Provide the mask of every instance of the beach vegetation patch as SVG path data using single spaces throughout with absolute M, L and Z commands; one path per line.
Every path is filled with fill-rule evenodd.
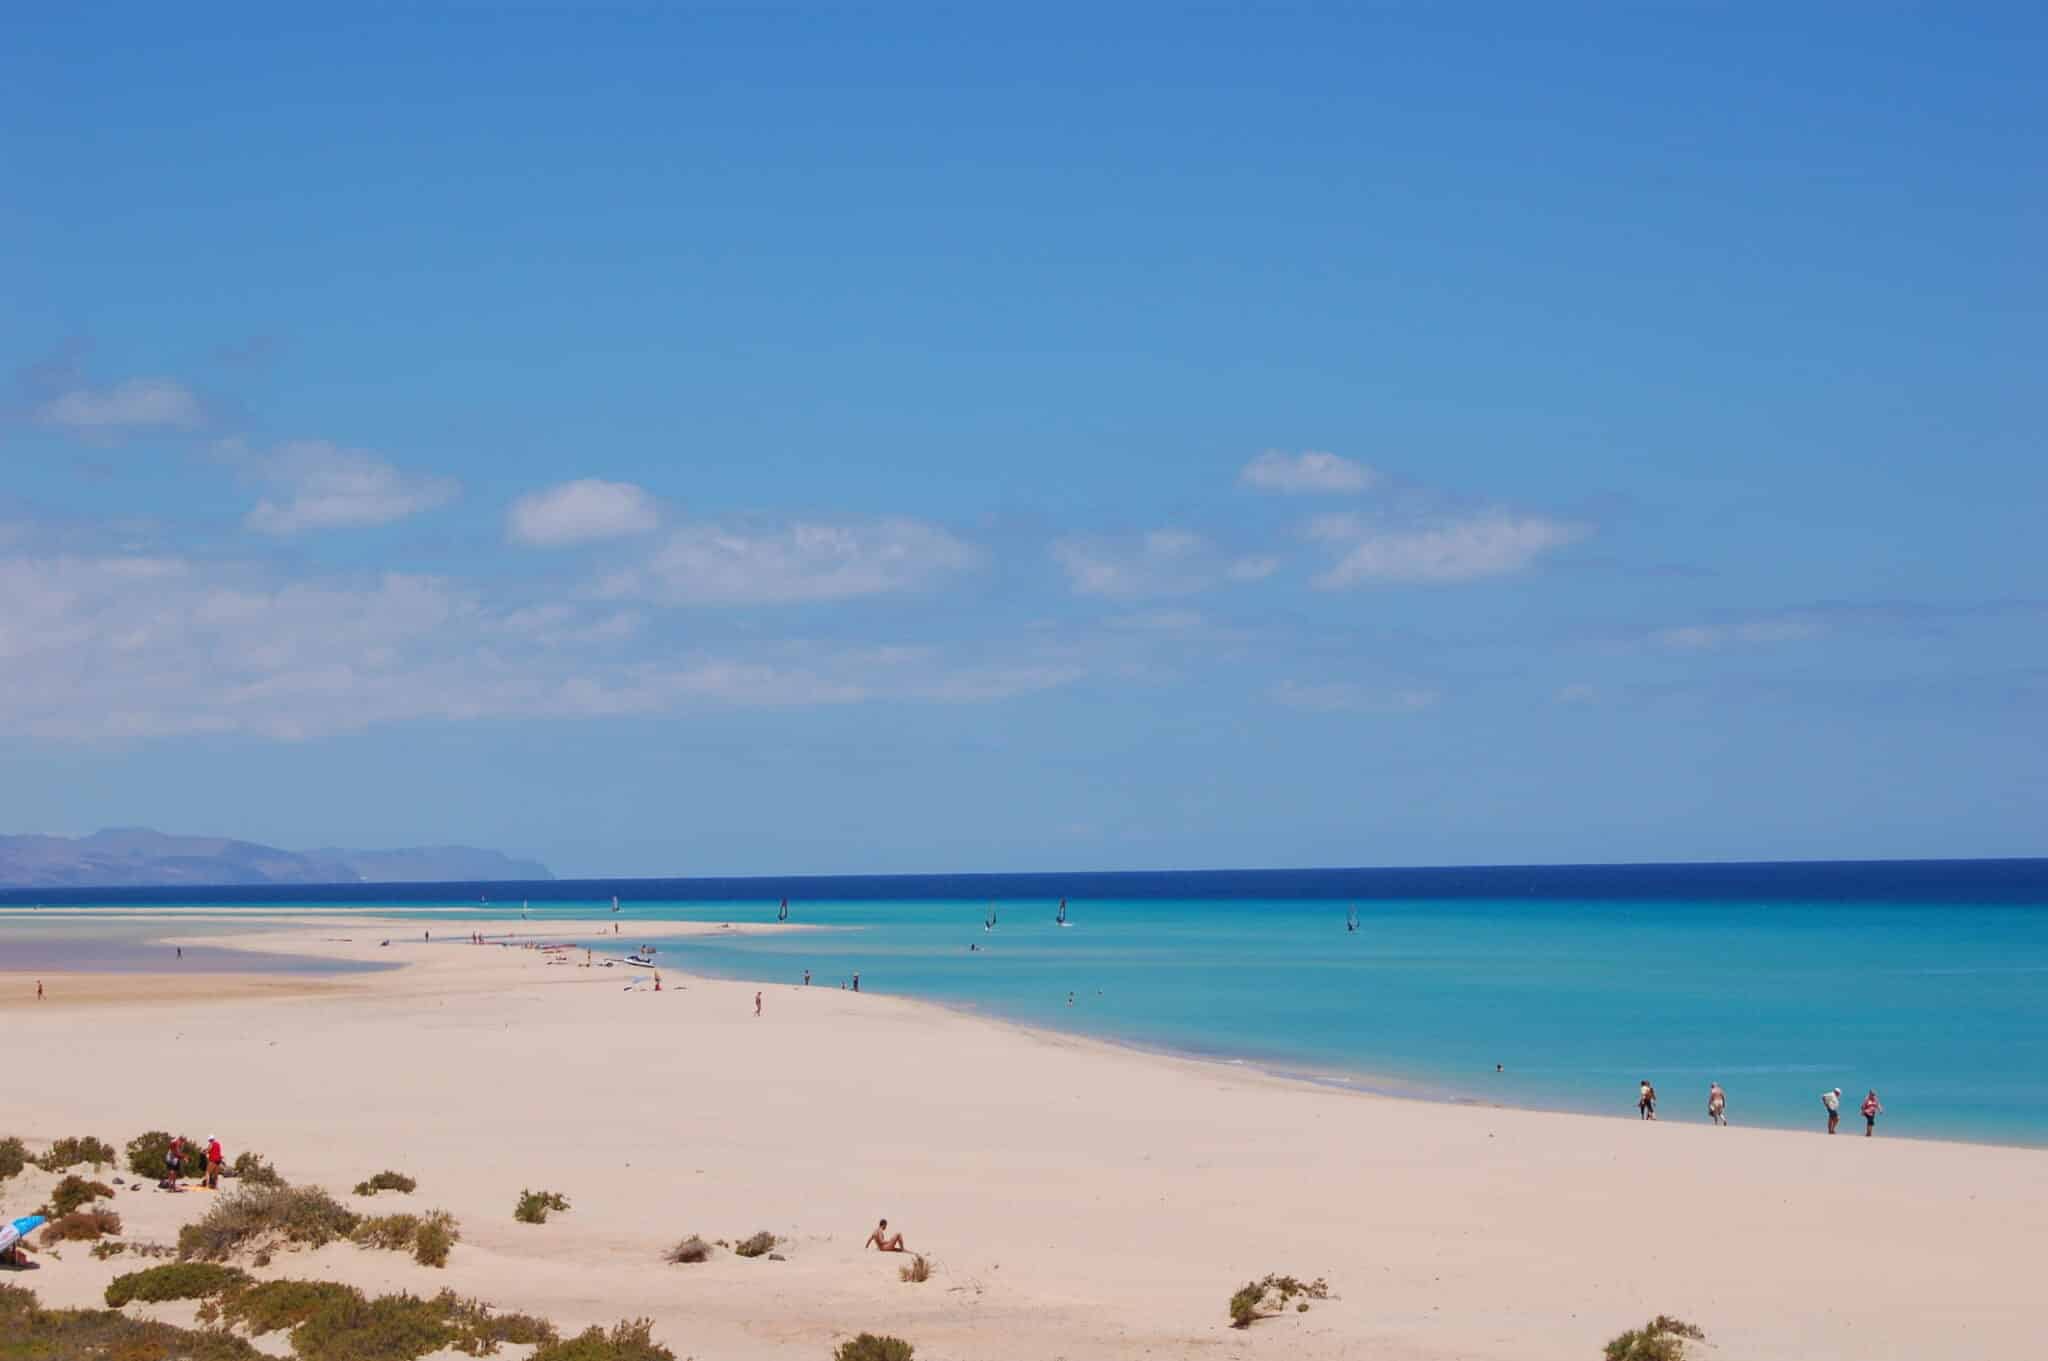
M 72 1167 L 87 1164 L 97 1167 L 117 1163 L 117 1154 L 113 1148 L 96 1138 L 88 1136 L 61 1138 L 54 1142 L 41 1158 L 36 1160 L 36 1165 L 52 1173 L 65 1171 Z
M 104 1298 L 109 1308 L 118 1308 L 133 1300 L 148 1302 L 209 1298 L 247 1283 L 249 1279 L 246 1273 L 236 1268 L 201 1262 L 174 1262 L 117 1276 L 105 1289 Z
M 914 1345 L 897 1337 L 864 1333 L 840 1344 L 833 1354 L 835 1361 L 910 1361 L 914 1353 Z
M 515 1207 L 514 1217 L 519 1223 L 544 1224 L 552 1211 L 567 1211 L 570 1207 L 568 1200 L 561 1193 L 523 1189 Z
M 1328 1284 L 1320 1277 L 1306 1283 L 1290 1275 L 1270 1274 L 1262 1279 L 1248 1283 L 1233 1294 L 1229 1300 L 1228 1311 L 1233 1328 L 1247 1329 L 1256 1318 L 1283 1311 L 1288 1304 L 1298 1299 L 1304 1307 L 1309 1300 L 1328 1299 Z
M 97 1260 L 106 1260 L 126 1252 L 129 1246 L 125 1241 L 106 1240 L 96 1243 L 90 1251 L 90 1255 Z
M 369 1197 L 386 1190 L 409 1194 L 416 1190 L 417 1183 L 414 1178 L 392 1170 L 386 1170 L 356 1184 L 352 1194 Z
M 446 1313 L 457 1334 L 450 1344 L 455 1350 L 471 1356 L 495 1355 L 503 1344 L 544 1345 L 559 1341 L 559 1334 L 550 1322 L 535 1316 L 516 1312 L 497 1313 L 480 1300 L 459 1298 L 451 1291 L 443 1291 L 433 1302 Z
M 360 1218 L 318 1187 L 245 1187 L 216 1202 L 202 1219 L 179 1230 L 179 1257 L 204 1261 L 222 1261 L 242 1250 L 288 1243 L 317 1247 L 353 1234 Z
M 0 1361 L 168 1361 L 268 1361 L 249 1342 L 226 1333 L 183 1329 L 156 1322 L 136 1320 L 108 1310 L 44 1310 L 31 1292 L 16 1287 L 0 1286 Z
M 673 1264 L 700 1264 L 708 1260 L 712 1254 L 712 1246 L 699 1236 L 693 1235 L 678 1243 L 665 1254 L 665 1260 Z
M 1605 1361 L 1679 1361 L 1687 1355 L 1686 1342 L 1705 1340 L 1703 1329 L 1684 1321 L 1661 1314 L 1642 1327 L 1625 1332 L 1606 1343 L 1604 1350 Z
M 20 1174 L 29 1163 L 29 1153 L 23 1141 L 19 1137 L 10 1136 L 0 1139 L 0 1182 Z
M 242 1325 L 253 1336 L 296 1327 L 327 1307 L 361 1296 L 353 1287 L 334 1282 L 318 1282 L 285 1279 L 258 1283 L 228 1294 L 221 1303 L 220 1312 L 224 1322 Z
M 761 1257 L 772 1251 L 778 1241 L 775 1235 L 765 1230 L 734 1244 L 732 1250 L 736 1255 L 747 1258 Z
M 174 1136 L 161 1130 L 147 1132 L 129 1141 L 125 1148 L 128 1169 L 133 1175 L 153 1181 L 161 1181 L 169 1176 L 168 1156 Z M 180 1175 L 194 1175 L 195 1160 L 203 1161 L 205 1141 L 187 1136 L 185 1140 L 185 1166 Z
M 544 1344 L 530 1356 L 529 1361 L 676 1361 L 674 1353 L 666 1347 L 653 1341 L 651 1320 L 642 1319 L 621 1322 L 608 1331 L 593 1326 L 577 1337 Z
M 261 1155 L 252 1151 L 245 1151 L 224 1169 L 226 1175 L 237 1180 L 245 1186 L 282 1187 L 286 1184 L 285 1178 Z
M 439 1268 L 445 1267 L 453 1246 L 460 1238 L 459 1228 L 452 1215 L 445 1211 L 435 1210 L 423 1217 L 414 1239 L 413 1250 L 415 1260 L 423 1265 Z
M 335 1296 L 292 1329 L 291 1345 L 302 1361 L 409 1361 L 448 1346 L 456 1337 L 445 1306 L 404 1293 L 368 1299 L 352 1290 L 347 1296 Z
M 40 1231 L 45 1242 L 71 1241 L 95 1241 L 119 1234 L 122 1230 L 122 1222 L 118 1213 L 104 1207 L 94 1206 L 77 1210 L 50 1221 Z
M 928 1261 L 922 1254 L 916 1254 L 911 1263 L 900 1268 L 900 1279 L 907 1283 L 924 1283 L 930 1278 L 931 1270 Z
M 71 1174 L 59 1181 L 50 1193 L 47 1211 L 52 1219 L 67 1216 L 93 1200 L 113 1197 L 114 1191 L 109 1185 Z
M 349 1235 L 351 1241 L 362 1247 L 386 1250 L 401 1250 L 410 1249 L 417 1235 L 421 1222 L 418 1216 L 409 1213 L 363 1218 Z

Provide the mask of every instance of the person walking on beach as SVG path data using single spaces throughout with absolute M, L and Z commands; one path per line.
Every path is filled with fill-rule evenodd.
M 38 979 L 36 986 L 36 996 L 38 1001 L 44 1000 L 44 986 L 42 980 Z
M 207 1141 L 205 1186 L 211 1190 L 218 1190 L 220 1173 L 224 1158 L 224 1153 L 218 1138 L 209 1134 Z
M 803 986 L 808 987 L 811 983 L 812 971 L 806 968 L 803 974 Z
M 852 973 L 852 991 L 856 992 L 860 992 L 860 975 L 858 971 Z
M 1874 1126 L 1877 1116 L 1882 1113 L 1883 1108 L 1874 1089 L 1869 1089 L 1861 1107 L 1861 1112 L 1866 1121 L 1866 1137 L 1874 1136 Z
M 758 990 L 754 999 L 754 1016 L 758 1018 L 762 1013 L 762 993 Z
M 1830 1136 L 1837 1132 L 1839 1120 L 1842 1090 L 1838 1087 L 1823 1093 L 1821 1099 L 1827 1115 L 1827 1132 Z
M 1639 1081 L 1639 1098 L 1638 1102 L 1639 1116 L 1640 1120 L 1655 1120 L 1655 1089 L 1646 1078 Z
M 183 1136 L 174 1136 L 165 1157 L 167 1176 L 164 1186 L 172 1191 L 179 1190 L 178 1183 L 183 1171 L 185 1144 Z
M 1716 1080 L 1711 1083 L 1708 1098 L 1707 1109 L 1711 1122 L 1718 1126 L 1726 1126 L 1727 1122 L 1725 1114 L 1726 1099 L 1724 1090 Z

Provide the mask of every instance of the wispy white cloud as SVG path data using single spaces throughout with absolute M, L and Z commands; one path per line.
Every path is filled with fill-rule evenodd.
M 1341 553 L 1333 565 L 1313 580 L 1322 589 L 1340 589 L 1375 583 L 1445 584 L 1513 573 L 1526 569 L 1545 553 L 1584 537 L 1584 527 L 1539 516 L 1489 512 L 1421 527 L 1380 527 L 1356 515 L 1317 516 L 1307 527 L 1308 537 L 1336 548 Z
M 1216 545 L 1197 533 L 1177 528 L 1161 528 L 1137 535 L 1100 537 L 1069 537 L 1058 540 L 1049 549 L 1074 594 L 1126 601 L 1198 593 L 1223 581 L 1252 582 L 1271 576 L 1279 566 L 1278 558 L 1260 556 L 1227 559 Z
M 1350 494 L 1366 491 L 1378 481 L 1378 474 L 1367 466 L 1329 452 L 1308 451 L 1292 454 L 1277 450 L 1268 450 L 1247 463 L 1240 472 L 1239 479 L 1242 484 L 1262 490 L 1292 494 Z
M 134 378 L 103 387 L 75 386 L 54 394 L 35 407 L 35 419 L 47 426 L 87 436 L 107 436 L 154 431 L 191 431 L 206 424 L 206 408 L 191 390 L 168 377 Z
M 408 473 L 369 453 L 318 440 L 286 442 L 261 455 L 252 455 L 234 445 L 223 452 L 277 495 L 263 497 L 245 518 L 248 528 L 265 534 L 282 537 L 310 530 L 377 526 L 399 520 L 448 503 L 459 493 L 459 485 L 449 478 Z
M 1723 624 L 1695 624 L 1659 629 L 1651 634 L 1650 641 L 1662 649 L 1685 652 L 1710 651 L 1732 646 L 1768 644 L 1800 640 L 1821 634 L 1826 629 L 1821 619 L 1794 614 L 1761 617 Z
M 926 588 L 946 577 L 979 566 L 980 551 L 939 526 L 899 517 L 860 521 L 823 522 L 805 521 L 766 527 L 693 524 L 676 528 L 641 565 L 610 575 L 601 586 L 606 596 L 643 598 L 664 604 L 714 606 L 787 604 L 837 601 Z
M 1393 714 L 1418 712 L 1432 707 L 1439 701 L 1436 692 L 1424 688 L 1408 687 L 1379 688 L 1348 681 L 1302 682 L 1283 680 L 1269 690 L 1269 698 L 1281 706 L 1309 712 L 1326 713 L 1351 712 Z
M 555 547 L 653 532 L 661 519 L 656 502 L 646 490 L 634 484 L 582 478 L 522 496 L 514 502 L 507 516 L 507 534 L 513 541 L 534 547 Z

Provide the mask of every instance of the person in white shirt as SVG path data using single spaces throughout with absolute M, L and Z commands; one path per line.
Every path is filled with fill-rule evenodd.
M 1838 1087 L 1822 1094 L 1822 1102 L 1827 1114 L 1827 1133 L 1831 1135 L 1836 1133 L 1839 1121 L 1842 1090 Z

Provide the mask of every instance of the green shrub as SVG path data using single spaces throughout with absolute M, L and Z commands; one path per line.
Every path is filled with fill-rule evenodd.
M 550 1211 L 567 1211 L 570 1207 L 566 1198 L 559 1193 L 546 1191 L 536 1192 L 529 1189 L 523 1189 L 515 1208 L 515 1218 L 518 1222 L 538 1224 L 546 1222 Z
M 362 1300 L 360 1292 L 351 1287 L 337 1283 L 294 1280 L 278 1280 L 259 1283 L 229 1294 L 221 1304 L 222 1317 L 227 1323 L 243 1325 L 252 1336 L 297 1327 L 325 1308 L 350 1300 Z
M 1705 1333 L 1695 1325 L 1661 1314 L 1640 1328 L 1626 1332 L 1609 1341 L 1604 1348 L 1604 1361 L 1679 1361 L 1687 1354 L 1685 1344 L 1687 1340 L 1704 1340 Z
M 165 1131 L 149 1131 L 130 1141 L 126 1146 L 127 1166 L 132 1175 L 159 1182 L 168 1176 L 168 1166 L 165 1160 L 174 1137 Z M 191 1176 L 195 1166 L 203 1165 L 205 1141 L 187 1136 L 185 1140 L 185 1166 L 181 1175 Z
M 473 1299 L 461 1299 L 445 1289 L 434 1301 L 456 1329 L 456 1337 L 450 1345 L 457 1351 L 474 1356 L 495 1355 L 503 1343 L 530 1345 L 554 1343 L 560 1339 L 557 1332 L 549 1321 L 521 1313 L 494 1314 L 488 1305 Z
M 111 1187 L 73 1174 L 65 1177 L 52 1189 L 49 1200 L 49 1213 L 52 1218 L 60 1218 L 69 1215 L 92 1200 L 112 1197 L 115 1193 Z
M 415 1236 L 413 1245 L 414 1259 L 422 1265 L 439 1268 L 446 1266 L 453 1245 L 460 1240 L 459 1227 L 453 1217 L 445 1211 L 437 1210 L 428 1213 L 422 1220 Z
M 778 1240 L 772 1233 L 762 1231 L 735 1244 L 733 1250 L 736 1255 L 747 1258 L 759 1257 L 773 1250 Z
M 418 1216 L 407 1214 L 363 1218 L 348 1237 L 355 1243 L 362 1247 L 389 1250 L 403 1250 L 411 1248 L 419 1230 L 421 1222 Z
M 301 1361 L 409 1361 L 449 1345 L 456 1338 L 445 1309 L 436 1303 L 405 1294 L 383 1296 L 367 1301 L 357 1292 L 327 1300 L 291 1331 L 291 1345 Z
M 910 1361 L 914 1353 L 913 1344 L 892 1336 L 879 1336 L 863 1332 L 856 1337 L 841 1344 L 834 1352 L 834 1361 Z
M 218 1262 L 245 1248 L 267 1247 L 282 1241 L 316 1247 L 353 1234 L 360 1218 L 318 1187 L 251 1187 L 242 1188 L 216 1202 L 201 1220 L 180 1229 L 178 1249 L 181 1258 Z
M 95 1260 L 106 1260 L 126 1252 L 129 1246 L 126 1242 L 118 1241 L 102 1241 L 95 1244 L 89 1253 Z
M 96 1138 L 87 1136 L 58 1139 L 35 1164 L 49 1172 L 60 1172 L 81 1164 L 102 1165 L 115 1164 L 118 1158 L 114 1149 Z
M 1269 1274 L 1261 1280 L 1250 1282 L 1233 1294 L 1227 1307 L 1234 1328 L 1247 1328 L 1261 1313 L 1283 1308 L 1298 1295 L 1320 1300 L 1328 1298 L 1328 1284 L 1320 1278 L 1305 1283 L 1289 1275 Z
M 249 1277 L 239 1269 L 200 1262 L 176 1262 L 117 1276 L 105 1289 L 105 1301 L 110 1308 L 118 1308 L 132 1300 L 149 1302 L 186 1299 L 203 1299 L 247 1282 Z
M 262 1156 L 252 1151 L 245 1151 L 224 1169 L 224 1173 L 244 1185 L 270 1187 L 282 1187 L 287 1184 L 282 1175 Z
M 103 1207 L 90 1207 L 72 1212 L 49 1222 L 41 1230 L 43 1241 L 49 1242 L 98 1240 L 122 1232 L 122 1222 L 118 1213 Z
M 267 1361 L 251 1344 L 230 1334 L 182 1329 L 159 1323 L 131 1319 L 119 1313 L 103 1310 L 44 1310 L 29 1291 L 0 1285 L 0 1357 L 7 1361 L 160 1361 Z
M 416 1190 L 417 1184 L 414 1178 L 387 1169 L 355 1185 L 353 1194 L 366 1197 L 373 1196 L 380 1191 L 389 1190 L 409 1194 Z
M 529 1361 L 676 1361 L 673 1351 L 651 1340 L 651 1320 L 643 1319 L 618 1323 L 608 1332 L 593 1326 L 574 1339 L 554 1341 L 543 1345 L 530 1356 Z
M 674 1264 L 700 1264 L 708 1260 L 712 1253 L 712 1247 L 699 1236 L 693 1235 L 679 1243 L 665 1254 L 665 1260 Z
M 0 1182 L 9 1179 L 21 1173 L 29 1162 L 29 1153 L 21 1138 L 10 1136 L 0 1139 Z

